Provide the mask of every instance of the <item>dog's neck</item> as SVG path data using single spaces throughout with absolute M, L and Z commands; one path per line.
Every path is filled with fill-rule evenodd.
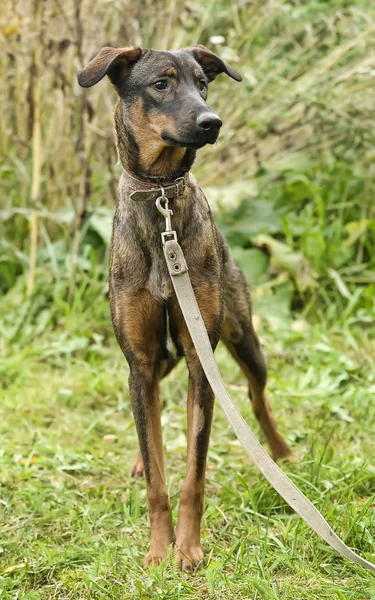
M 120 100 L 115 108 L 114 115 L 116 146 L 119 160 L 125 171 L 139 180 L 147 182 L 166 184 L 184 176 L 190 169 L 195 159 L 196 151 L 191 149 L 170 146 L 161 148 L 154 143 L 151 137 L 147 136 L 147 132 L 138 132 L 136 126 L 131 124 L 127 118 L 124 109 L 123 104 Z

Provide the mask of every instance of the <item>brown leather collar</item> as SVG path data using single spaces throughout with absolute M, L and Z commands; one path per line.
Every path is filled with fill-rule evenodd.
M 156 201 L 157 198 L 162 195 L 162 190 L 164 190 L 164 195 L 169 200 L 181 196 L 185 189 L 188 177 L 188 173 L 172 182 L 160 183 L 158 187 L 154 187 L 158 184 L 139 180 L 137 179 L 124 170 L 123 175 L 126 184 L 132 191 L 130 198 L 135 201 L 144 200 Z

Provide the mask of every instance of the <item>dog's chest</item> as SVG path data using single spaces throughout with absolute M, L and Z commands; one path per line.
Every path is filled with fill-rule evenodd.
M 148 273 L 147 284 L 147 288 L 153 297 L 160 300 L 168 300 L 173 293 L 173 289 L 171 279 L 168 272 L 165 261 L 164 256 L 161 252 L 157 253 L 153 253 L 153 259 Z
M 154 298 L 162 302 L 167 301 L 173 294 L 173 287 L 167 268 L 163 251 L 161 234 L 165 229 L 165 221 L 155 206 L 143 202 L 138 205 L 128 202 L 119 202 L 113 224 L 111 275 L 112 284 L 134 292 L 146 288 Z M 170 206 L 173 210 L 172 226 L 176 233 L 186 259 L 193 285 L 205 280 L 218 277 L 217 254 L 214 231 L 208 207 L 197 202 L 185 205 Z M 213 258 L 214 268 L 208 268 L 207 257 Z
M 163 252 L 161 234 L 164 229 L 164 221 L 161 215 L 156 212 L 150 215 L 145 213 L 145 207 L 140 206 L 137 210 L 130 210 L 125 206 L 119 205 L 114 218 L 113 227 L 110 276 L 112 285 L 133 293 L 146 288 L 154 298 L 160 301 L 168 300 L 172 293 L 172 287 Z

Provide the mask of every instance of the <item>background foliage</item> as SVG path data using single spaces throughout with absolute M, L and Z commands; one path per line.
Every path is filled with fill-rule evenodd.
M 171 565 L 146 575 L 139 569 L 138 549 L 122 556 L 132 592 L 116 587 L 125 575 L 117 565 L 119 548 L 127 547 L 126 532 L 135 538 L 133 549 L 146 542 L 142 530 L 146 525 L 144 491 L 125 479 L 118 460 L 129 461 L 136 445 L 124 375 L 126 368 L 113 341 L 107 299 L 107 272 L 111 219 L 119 174 L 113 141 L 111 115 L 116 93 L 106 81 L 86 92 L 76 83 L 76 73 L 103 45 L 175 48 L 203 42 L 242 73 L 241 86 L 221 77 L 211 87 L 209 101 L 224 120 L 223 132 L 217 145 L 201 150 L 194 171 L 208 196 L 218 222 L 251 284 L 256 316 L 271 367 L 270 388 L 278 418 L 289 439 L 301 449 L 301 463 L 288 469 L 323 508 L 330 509 L 339 531 L 344 527 L 349 542 L 368 553 L 373 542 L 369 532 L 371 495 L 375 490 L 370 458 L 373 454 L 371 398 L 374 392 L 375 241 L 374 148 L 375 7 L 371 0 L 236 1 L 124 0 L 3 0 L 0 15 L 0 298 L 0 393 L 2 397 L 3 471 L 5 530 L 4 572 L 0 584 L 0 598 L 208 597 L 266 598 L 339 597 L 374 598 L 370 583 L 346 565 L 344 592 L 331 582 L 343 576 L 342 562 L 331 568 L 319 546 L 309 550 L 308 535 L 263 482 L 247 488 L 249 468 L 228 429 L 226 442 L 214 433 L 211 456 L 216 469 L 209 484 L 207 536 L 216 556 L 196 584 L 182 583 Z M 166 446 L 178 453 L 172 468 L 183 473 L 185 372 L 179 369 L 163 390 L 178 401 L 166 407 L 165 420 L 175 424 Z M 225 354 L 219 351 L 219 362 L 244 413 L 251 420 L 238 372 Z M 311 579 L 308 562 L 318 579 L 299 597 L 299 588 Z M 107 434 L 119 440 L 116 452 L 107 449 Z M 244 548 L 234 546 L 245 530 L 248 537 Z M 112 521 L 102 529 L 95 527 L 96 518 Z M 109 530 L 121 531 L 121 539 L 106 536 Z M 305 554 L 298 560 L 297 535 Z M 250 546 L 260 558 L 247 557 Z M 58 532 L 55 520 L 63 519 Z
M 1 56 L 1 90 L 0 141 L 2 153 L 1 263 L 0 268 L 1 291 L 6 294 L 19 280 L 19 275 L 29 275 L 29 290 L 35 290 L 38 273 L 50 271 L 51 283 L 90 269 L 94 254 L 102 260 L 110 238 L 110 219 L 119 175 L 112 136 L 111 110 L 116 94 L 105 81 L 89 92 L 79 89 L 75 72 L 104 45 L 137 44 L 171 49 L 198 41 L 207 44 L 241 71 L 245 83 L 235 88 L 233 82 L 222 80 L 212 86 L 210 100 L 226 123 L 219 144 L 202 152 L 195 171 L 204 187 L 221 185 L 209 194 L 222 208 L 219 221 L 234 247 L 254 250 L 250 253 L 236 252 L 239 261 L 250 269 L 248 275 L 252 284 L 268 272 L 286 272 L 291 278 L 298 308 L 313 298 L 325 312 L 333 303 L 343 309 L 354 296 L 352 310 L 371 309 L 375 277 L 373 252 L 375 224 L 373 199 L 374 177 L 373 85 L 375 72 L 373 53 L 375 35 L 371 2 L 239 2 L 226 5 L 216 1 L 207 3 L 149 2 L 130 3 L 109 1 L 61 2 L 56 0 L 33 3 L 6 2 L 1 18 L 1 30 L 6 51 Z M 260 233 L 285 242 L 289 248 L 278 246 Z M 277 280 L 269 293 L 276 293 Z M 264 252 L 272 259 L 264 262 Z

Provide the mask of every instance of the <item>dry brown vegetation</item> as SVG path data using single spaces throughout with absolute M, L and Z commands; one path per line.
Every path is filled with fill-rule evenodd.
M 241 86 L 220 77 L 211 87 L 209 101 L 224 119 L 223 132 L 216 146 L 202 149 L 193 170 L 218 209 L 216 216 L 248 278 L 269 367 L 269 393 L 280 428 L 296 451 L 297 463 L 284 467 L 350 546 L 373 561 L 374 444 L 375 258 L 374 152 L 375 10 L 374 0 L 189 0 L 1 0 L 0 28 L 0 598 L 16 600 L 130 599 L 309 600 L 316 598 L 375 599 L 375 578 L 329 552 L 285 505 L 247 461 L 223 415 L 217 409 L 210 448 L 203 544 L 207 562 L 193 578 L 185 579 L 171 561 L 147 572 L 141 566 L 146 549 L 148 526 L 144 485 L 129 478 L 137 443 L 126 384 L 127 368 L 111 330 L 107 292 L 107 268 L 112 214 L 119 174 L 112 135 L 112 108 L 116 98 L 108 80 L 85 92 L 77 84 L 76 73 L 103 45 L 175 48 L 198 42 L 208 45 L 243 74 Z M 165 438 L 172 503 L 175 509 L 185 467 L 186 443 L 186 375 L 182 363 L 163 383 Z M 230 357 L 219 347 L 217 358 L 231 394 L 250 424 L 254 424 L 245 384 Z
M 9 201 L 16 206 L 29 206 L 32 200 L 52 211 L 71 205 L 79 215 L 86 209 L 87 200 L 112 203 L 116 188 L 115 157 L 112 136 L 111 114 L 115 94 L 106 81 L 88 92 L 80 89 L 76 81 L 76 71 L 104 45 L 119 46 L 129 44 L 162 48 L 176 48 L 199 41 L 208 44 L 234 63 L 244 76 L 244 84 L 235 89 L 227 81 L 220 81 L 211 92 L 211 101 L 223 116 L 225 127 L 221 143 L 206 152 L 198 168 L 205 184 L 251 175 L 261 165 L 272 168 L 301 148 L 310 154 L 333 146 L 345 149 L 361 144 L 366 152 L 372 144 L 373 97 L 375 28 L 371 11 L 350 4 L 329 10 L 311 2 L 311 11 L 296 2 L 237 2 L 226 8 L 219 0 L 206 3 L 172 1 L 34 0 L 29 2 L 4 0 L 0 18 L 0 31 L 4 50 L 1 54 L 0 73 L 2 110 L 0 115 L 1 149 L 9 168 L 15 167 L 17 185 Z M 225 41 L 217 44 L 208 41 L 214 35 L 222 35 Z M 40 189 L 35 187 L 40 177 Z

